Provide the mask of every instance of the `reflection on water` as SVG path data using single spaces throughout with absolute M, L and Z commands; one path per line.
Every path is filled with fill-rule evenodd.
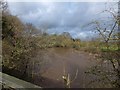
M 64 48 L 50 48 L 52 49 L 48 49 L 45 51 L 40 51 L 36 57 L 30 61 L 32 61 L 30 65 L 32 65 L 29 67 L 33 67 L 31 69 L 34 75 L 33 79 L 33 83 L 37 84 L 44 87 L 64 87 L 63 81 L 62 77 L 65 73 L 70 75 L 70 79 L 72 80 L 75 76 L 77 69 L 78 71 L 77 78 L 71 83 L 71 87 L 76 87 L 76 88 L 80 87 L 80 88 L 84 87 L 88 87 L 87 83 L 93 78 L 91 77 L 87 77 L 85 73 L 84 73 L 93 63 L 92 58 L 88 55 L 90 54 L 85 53 L 80 51 L 81 52 L 72 49 Z M 43 78 L 40 78 L 41 77 Z

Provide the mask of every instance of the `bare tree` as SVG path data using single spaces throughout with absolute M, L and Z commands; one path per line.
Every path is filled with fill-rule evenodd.
M 104 60 L 108 59 L 106 60 L 111 63 L 112 66 L 116 76 L 117 76 L 117 78 L 114 83 L 115 83 L 117 87 L 120 87 L 120 53 L 119 55 L 120 47 L 120 0 L 118 3 L 117 1 L 118 9 L 111 7 L 113 8 L 109 8 L 103 11 L 102 12 L 102 13 L 106 13 L 109 14 L 110 17 L 107 19 L 103 18 L 103 20 L 99 19 L 89 23 L 88 25 L 94 27 L 94 31 L 95 29 L 103 39 L 103 40 L 105 43 L 108 49 L 109 45 L 109 43 L 112 39 L 115 43 L 116 41 L 118 45 L 118 50 L 114 52 L 109 52 L 103 53 L 101 54 L 102 58 L 100 58 Z M 113 36 L 116 35 L 116 36 L 114 39 Z

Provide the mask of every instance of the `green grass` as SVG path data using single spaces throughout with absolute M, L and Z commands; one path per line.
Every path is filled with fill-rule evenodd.
M 117 51 L 118 50 L 118 46 L 115 44 L 113 45 L 109 45 L 108 49 L 106 46 L 102 46 L 100 47 L 101 51 Z

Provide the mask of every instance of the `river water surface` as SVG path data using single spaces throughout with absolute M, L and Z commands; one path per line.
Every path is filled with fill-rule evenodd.
M 35 76 L 33 78 L 33 83 L 34 83 L 43 87 L 50 88 L 54 88 L 59 87 L 63 88 L 65 87 L 63 78 L 62 77 L 63 75 L 68 74 L 70 75 L 70 81 L 72 81 L 70 85 L 73 88 L 82 88 L 90 86 L 88 84 L 93 78 L 85 74 L 85 71 L 87 71 L 89 67 L 93 66 L 95 63 L 95 58 L 93 58 L 93 56 L 88 53 L 82 51 L 78 51 L 73 49 L 61 48 L 51 48 L 44 51 L 40 51 L 38 55 L 32 60 L 35 60 L 33 70 Z M 42 78 L 39 79 L 40 75 Z M 76 78 L 75 79 L 75 80 L 72 79 Z

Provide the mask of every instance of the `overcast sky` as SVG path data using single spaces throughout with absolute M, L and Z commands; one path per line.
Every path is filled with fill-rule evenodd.
M 82 28 L 84 25 L 95 19 L 102 18 L 103 18 L 108 15 L 106 14 L 100 14 L 101 12 L 107 8 L 108 8 L 105 2 L 9 2 L 9 8 L 12 14 L 14 15 L 18 15 L 19 18 L 24 22 L 28 22 L 32 23 L 37 27 L 48 32 L 48 33 L 52 34 L 56 33 L 69 32 L 73 38 L 79 38 L 84 40 L 90 38 L 88 37 L 92 37 L 97 36 L 88 28 Z

